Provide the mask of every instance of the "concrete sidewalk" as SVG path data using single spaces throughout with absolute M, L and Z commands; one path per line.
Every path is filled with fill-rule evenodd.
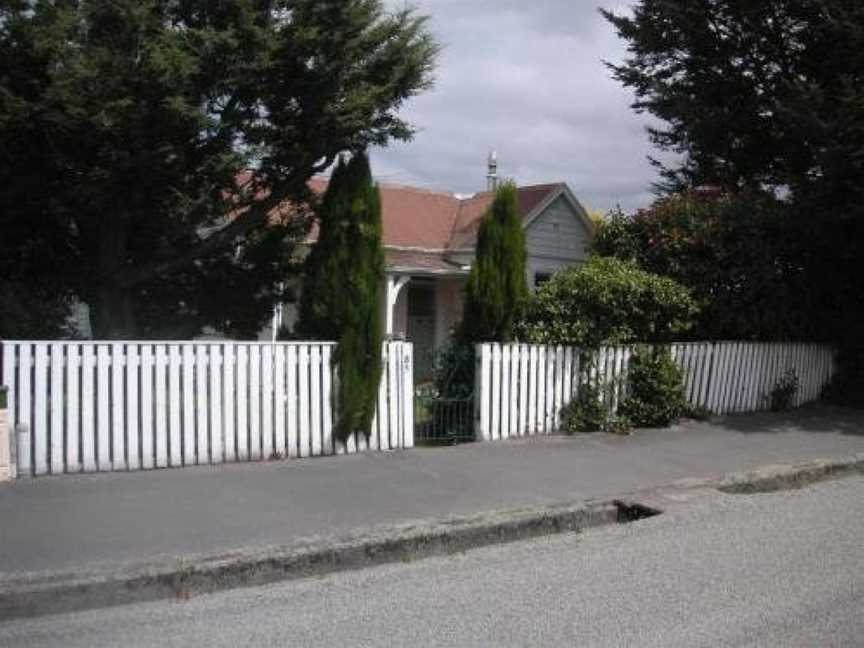
M 319 459 L 142 472 L 39 478 L 0 488 L 0 576 L 73 567 L 90 563 L 117 564 L 286 543 L 309 535 L 342 533 L 360 527 L 408 520 L 542 504 L 565 499 L 601 498 L 691 477 L 709 477 L 769 464 L 839 457 L 864 451 L 864 413 L 828 408 L 809 408 L 786 415 L 766 414 L 730 417 L 711 423 L 688 422 L 669 430 L 640 431 L 630 437 L 595 435 L 544 438 Z

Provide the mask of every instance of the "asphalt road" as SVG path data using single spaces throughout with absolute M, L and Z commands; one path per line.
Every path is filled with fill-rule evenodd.
M 0 645 L 19 646 L 396 646 L 547 646 L 864 646 L 864 477 L 854 477 L 790 491 L 757 495 L 726 495 L 710 491 L 687 497 L 660 516 L 631 524 L 472 551 L 461 555 L 394 565 L 253 589 L 231 591 L 184 601 L 162 602 L 0 623 Z

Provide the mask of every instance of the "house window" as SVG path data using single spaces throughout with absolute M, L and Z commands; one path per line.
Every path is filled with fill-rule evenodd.
M 534 278 L 534 282 L 535 288 L 539 288 L 542 285 L 550 280 L 552 275 L 551 273 L 535 273 Z

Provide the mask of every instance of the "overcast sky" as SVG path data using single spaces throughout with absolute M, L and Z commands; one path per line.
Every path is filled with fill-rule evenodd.
M 625 48 L 598 11 L 598 0 L 413 0 L 412 5 L 431 17 L 429 26 L 443 47 L 438 63 L 435 87 L 408 103 L 402 113 L 418 130 L 415 140 L 373 153 L 374 172 L 379 181 L 402 183 L 469 194 L 485 188 L 486 159 L 490 148 L 498 151 L 499 175 L 515 179 L 520 184 L 566 181 L 583 203 L 605 211 L 619 204 L 628 211 L 651 202 L 651 183 L 657 175 L 645 157 L 653 151 L 644 129 L 649 117 L 635 114 L 629 107 L 634 97 L 611 77 L 602 60 L 621 61 Z M 628 3 L 622 0 L 608 0 L 602 6 L 624 11 Z M 389 0 L 391 6 L 403 6 L 404 0 Z

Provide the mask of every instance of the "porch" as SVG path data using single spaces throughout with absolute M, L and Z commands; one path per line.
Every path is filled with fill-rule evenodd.
M 464 289 L 468 273 L 460 270 L 450 273 L 422 271 L 412 271 L 388 271 L 385 278 L 385 332 L 388 338 L 406 340 L 414 343 L 414 384 L 421 384 L 431 380 L 435 351 L 447 343 L 462 319 Z

